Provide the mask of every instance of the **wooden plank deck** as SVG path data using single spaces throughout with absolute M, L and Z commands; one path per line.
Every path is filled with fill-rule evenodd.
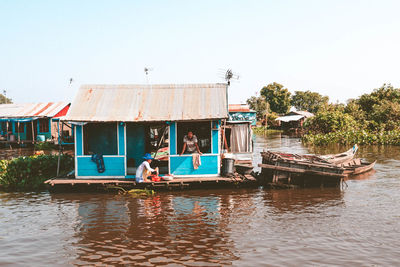
M 217 187 L 245 186 L 257 184 L 257 180 L 251 175 L 243 175 L 245 176 L 223 177 L 218 176 L 214 177 L 198 177 L 176 178 L 170 181 L 148 182 L 137 183 L 134 179 L 82 179 L 60 178 L 56 178 L 45 181 L 50 191 L 56 191 L 59 189 L 63 189 L 63 191 L 74 191 L 79 188 L 80 191 L 85 191 L 86 189 L 101 188 L 106 188 L 109 186 L 118 186 L 127 189 L 142 188 L 167 190 L 178 189 L 194 188 Z

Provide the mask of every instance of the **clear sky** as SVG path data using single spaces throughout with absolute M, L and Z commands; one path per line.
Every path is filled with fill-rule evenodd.
M 231 83 L 230 103 L 241 103 L 265 85 L 274 81 L 283 84 L 292 92 L 296 90 L 311 90 L 329 96 L 331 100 L 343 102 L 390 82 L 396 87 L 400 87 L 400 74 L 399 70 L 400 54 L 400 1 L 312 0 L 238 1 L 233 0 L 189 1 L 132 1 L 87 1 L 36 1 L 0 0 L 0 92 L 7 89 L 7 96 L 13 98 L 14 102 L 30 102 L 72 100 L 80 84 L 87 83 L 145 83 L 144 66 L 155 69 L 149 75 L 151 83 L 189 83 L 222 82 L 221 69 L 231 68 L 240 75 L 240 81 Z M 75 80 L 70 87 L 69 81 L 71 77 Z

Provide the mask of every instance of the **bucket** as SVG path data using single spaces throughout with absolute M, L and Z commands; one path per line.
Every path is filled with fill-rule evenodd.
M 45 135 L 37 135 L 37 141 L 44 142 L 45 140 Z
M 235 160 L 231 158 L 225 158 L 223 159 L 222 160 L 222 174 L 225 175 L 229 175 L 234 173 L 234 162 Z

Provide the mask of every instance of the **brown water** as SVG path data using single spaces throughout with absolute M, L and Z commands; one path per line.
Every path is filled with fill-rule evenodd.
M 0 193 L 0 265 L 19 266 L 127 265 L 219 266 L 224 265 L 251 266 L 399 266 L 400 260 L 400 147 L 366 147 L 360 149 L 360 155 L 369 160 L 377 159 L 376 171 L 361 179 L 347 181 L 348 187 L 344 189 L 317 189 L 271 190 L 256 189 L 188 191 L 158 194 L 154 197 L 142 199 L 102 194 L 52 194 L 47 193 L 13 194 Z M 333 147 L 326 149 L 308 149 L 302 146 L 298 139 L 278 136 L 265 138 L 258 137 L 256 147 L 258 151 L 266 148 L 299 153 L 317 152 L 332 153 L 348 148 Z

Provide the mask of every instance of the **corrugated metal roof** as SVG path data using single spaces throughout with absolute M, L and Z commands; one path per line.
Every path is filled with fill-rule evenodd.
M 229 112 L 257 112 L 255 111 L 250 109 L 249 105 L 245 104 L 229 104 Z
M 44 117 L 53 117 L 68 105 L 70 104 L 66 102 L 47 102 L 45 103 L 34 103 L 12 104 L 0 104 L 0 118 L 20 118 L 39 117 L 37 118 Z
M 76 97 L 73 101 L 65 120 L 72 121 L 123 121 L 127 122 L 150 121 L 173 121 L 196 120 L 228 118 L 227 93 L 226 84 L 178 84 L 176 85 L 82 85 L 79 90 Z
M 288 114 L 295 114 L 304 116 L 306 118 L 313 117 L 314 115 L 313 113 L 306 111 L 292 111 Z
M 301 115 L 286 115 L 288 116 L 284 116 L 276 118 L 275 120 L 280 121 L 286 122 L 293 121 L 297 121 L 305 117 Z

